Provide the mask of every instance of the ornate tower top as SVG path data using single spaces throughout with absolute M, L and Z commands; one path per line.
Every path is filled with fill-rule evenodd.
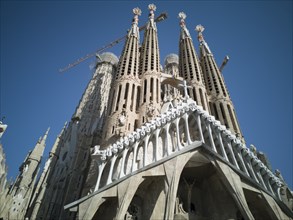
M 154 11 L 156 11 L 156 6 L 153 4 L 149 4 L 148 7 L 149 11 L 150 9 L 149 20 L 150 20 L 149 24 L 147 28 L 149 28 L 150 24 L 152 28 L 155 29 L 156 29 L 155 23 L 154 20 Z
M 198 25 L 197 25 L 195 29 L 198 33 L 198 38 L 199 42 L 203 42 L 204 40 L 202 32 L 206 29 L 200 24 Z
M 185 13 L 184 12 L 180 12 L 178 15 L 178 18 L 180 18 L 181 34 L 180 39 L 185 39 L 186 37 L 191 38 L 190 34 L 187 28 L 186 29 L 185 21 L 186 17 L 187 17 Z
M 154 4 L 150 4 L 149 3 L 148 8 L 150 11 L 150 15 L 154 15 L 154 13 L 152 12 L 156 11 L 156 6 Z M 154 18 L 153 16 L 152 18 Z
M 204 46 L 202 49 L 204 49 L 204 50 L 206 54 L 212 54 L 212 53 L 208 45 L 204 39 L 202 32 L 206 29 L 200 24 L 198 25 L 197 25 L 195 29 L 198 33 L 198 42 L 199 40 L 200 44 Z M 201 52 L 203 52 L 202 50 Z
M 139 35 L 138 20 L 139 20 L 138 17 L 139 16 L 141 15 L 141 11 L 140 8 L 137 7 L 133 9 L 134 16 L 131 29 L 128 34 L 128 38 L 129 37 L 132 35 L 138 38 L 139 40 Z
M 142 15 L 141 14 L 141 9 L 137 7 L 133 9 L 133 12 L 135 16 L 134 15 L 133 23 L 138 24 L 138 16 Z

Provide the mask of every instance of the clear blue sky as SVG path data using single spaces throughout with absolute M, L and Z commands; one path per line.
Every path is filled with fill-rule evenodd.
M 178 53 L 179 23 L 177 16 L 181 10 L 187 14 L 186 23 L 193 37 L 195 46 L 198 52 L 198 44 L 194 28 L 198 23 L 206 27 L 204 34 L 219 66 L 225 55 L 230 55 L 230 60 L 223 72 L 227 86 L 235 106 L 241 128 L 246 140 L 247 145 L 254 144 L 258 150 L 265 152 L 270 160 L 273 169 L 280 169 L 285 179 L 292 189 L 292 48 L 292 1 L 181 1 L 41 1 L 1 1 L 1 102 L 0 117 L 6 116 L 4 122 L 8 124 L 8 128 L 1 141 L 3 145 L 9 170 L 9 177 L 15 177 L 21 164 L 29 150 L 33 148 L 38 138 L 44 134 L 47 127 L 51 127 L 44 156 L 46 160 L 49 151 L 64 123 L 70 119 L 92 74 L 89 66 L 94 60 L 89 60 L 63 74 L 58 73 L 58 69 L 124 35 L 131 24 L 132 9 L 138 6 L 143 10 L 139 23 L 144 24 L 147 20 L 148 14 L 147 5 L 152 2 L 157 5 L 157 15 L 166 10 L 169 16 L 167 20 L 158 24 L 159 42 L 162 65 L 166 55 L 170 53 Z M 109 50 L 119 56 L 123 43 Z

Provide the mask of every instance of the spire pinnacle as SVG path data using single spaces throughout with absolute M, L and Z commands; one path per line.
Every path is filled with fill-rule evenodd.
M 198 33 L 198 40 L 200 43 L 201 46 L 202 44 L 202 49 L 204 49 L 205 53 L 210 54 L 212 54 L 211 50 L 210 50 L 208 45 L 204 39 L 202 32 L 206 29 L 200 24 L 198 25 L 197 25 L 195 29 Z
M 153 4 L 149 4 L 148 6 L 149 12 L 150 10 L 149 19 L 150 23 L 152 28 L 156 29 L 155 23 L 154 20 L 154 11 L 156 11 L 156 6 Z
M 50 128 L 49 126 L 45 134 L 42 139 L 43 142 L 45 142 L 47 138 L 48 134 L 50 130 Z
M 128 34 L 128 37 L 133 36 L 137 36 L 135 37 L 139 38 L 139 34 L 138 21 L 139 20 L 138 17 L 139 16 L 141 15 L 141 10 L 137 7 L 133 9 L 134 16 L 131 29 Z
M 186 27 L 185 22 L 186 17 L 187 17 L 185 13 L 184 12 L 180 12 L 178 15 L 178 18 L 180 18 L 181 34 L 181 39 L 184 39 L 186 37 L 191 38 L 189 31 Z
M 197 25 L 195 29 L 198 33 L 198 38 L 199 42 L 203 42 L 204 40 L 204 38 L 202 32 L 206 29 L 200 24 L 198 25 Z
M 133 24 L 134 22 L 137 26 L 138 22 L 138 16 L 142 15 L 141 14 L 141 9 L 137 7 L 133 9 L 134 16 L 133 20 Z
M 185 26 L 185 20 L 187 16 L 186 15 L 184 12 L 180 12 L 178 15 L 178 18 L 182 19 L 180 20 L 180 24 L 181 26 Z
M 153 20 L 154 18 L 154 11 L 156 11 L 156 7 L 153 3 L 148 5 L 148 9 L 150 10 L 150 18 L 152 15 Z

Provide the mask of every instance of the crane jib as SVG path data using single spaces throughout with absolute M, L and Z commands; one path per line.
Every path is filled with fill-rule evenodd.
M 69 64 L 69 65 L 59 70 L 60 73 L 64 72 L 77 65 L 90 58 L 95 56 L 96 54 L 101 52 L 104 51 L 104 50 L 112 47 L 119 43 L 127 37 L 127 35 L 123 36 L 118 39 L 97 50 L 94 53 L 88 54 L 85 56 L 81 58 L 80 58 L 74 62 Z M 159 15 L 159 16 L 155 18 L 155 22 L 160 22 L 166 19 L 167 18 L 167 14 L 168 13 L 164 12 Z M 146 24 L 140 27 L 139 26 L 139 31 L 141 31 L 145 29 L 147 25 Z

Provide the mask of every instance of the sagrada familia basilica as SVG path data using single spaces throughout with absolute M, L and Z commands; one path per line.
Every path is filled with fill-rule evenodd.
M 186 16 L 183 12 L 179 13 L 180 24 L 179 45 L 179 55 L 171 54 L 166 57 L 162 68 L 160 57 L 157 24 L 164 16 L 155 17 L 156 5 L 149 4 L 149 21 L 140 29 L 138 22 L 141 11 L 138 7 L 133 9 L 134 16 L 119 59 L 112 53 L 106 52 L 96 55 L 98 61 L 95 67 L 95 71 L 69 123 L 65 124 L 50 152 L 42 172 L 38 177 L 40 164 L 49 130 L 38 140 L 34 149 L 29 153 L 20 167 L 20 173 L 13 184 L 7 185 L 4 153 L 0 145 L 0 219 L 120 219 L 158 219 L 195 220 L 228 219 L 232 220 L 273 219 L 293 219 L 293 194 L 277 169 L 273 172 L 266 156 L 252 145 L 247 147 L 238 122 L 236 113 L 222 74 L 203 34 L 204 28 L 201 24 L 196 27 L 199 50 L 197 54 L 190 32 L 185 23 Z M 1 123 L 1 136 L 7 126 Z M 144 34 L 142 41 L 139 32 L 143 30 Z

